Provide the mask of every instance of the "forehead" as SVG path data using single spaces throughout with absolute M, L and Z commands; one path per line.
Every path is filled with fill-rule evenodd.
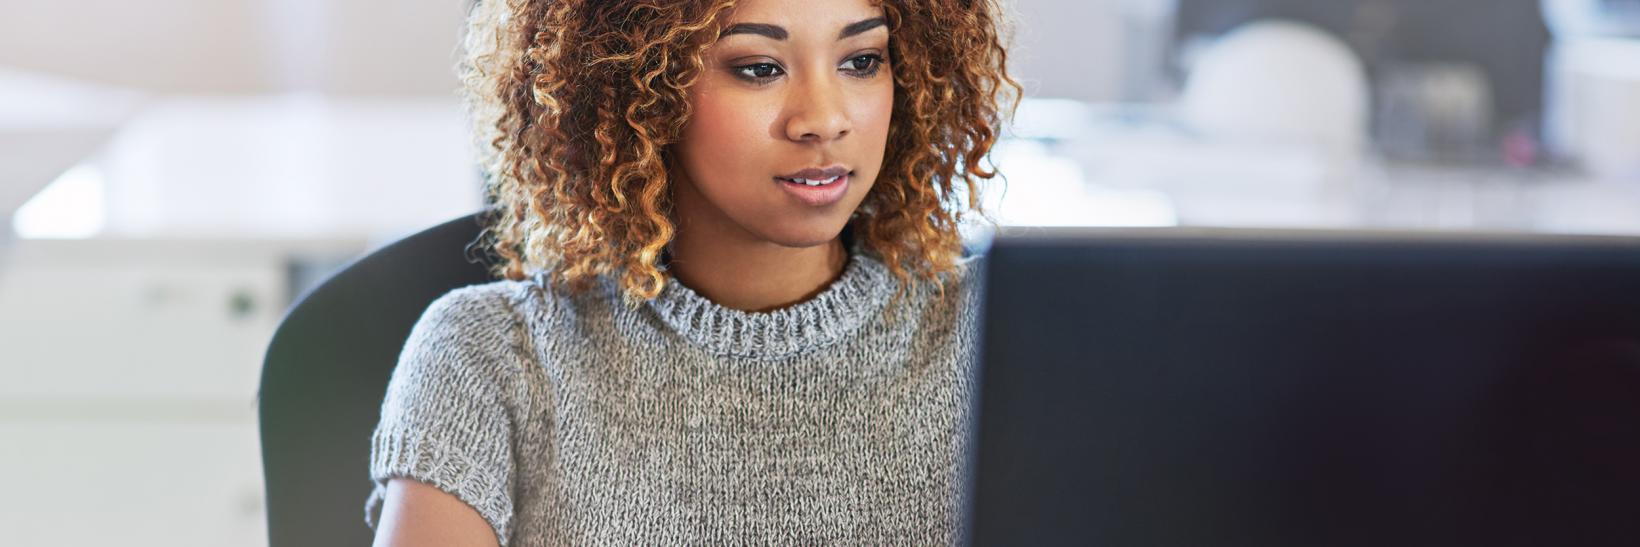
M 780 25 L 795 34 L 800 34 L 807 30 L 832 30 L 863 19 L 883 15 L 879 0 L 739 0 L 729 18 L 729 23 L 764 23 Z

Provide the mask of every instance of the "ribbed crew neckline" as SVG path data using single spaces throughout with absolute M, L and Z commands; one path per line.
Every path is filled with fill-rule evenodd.
M 781 309 L 767 312 L 749 312 L 725 307 L 707 298 L 670 276 L 659 296 L 648 302 L 648 306 L 677 334 L 714 354 L 758 358 L 779 358 L 834 344 L 846 338 L 878 316 L 891 296 L 898 290 L 898 281 L 881 261 L 867 253 L 858 244 L 850 244 L 848 260 L 840 276 L 813 298 Z

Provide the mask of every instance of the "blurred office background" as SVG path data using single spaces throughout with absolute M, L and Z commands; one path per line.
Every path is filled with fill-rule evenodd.
M 11 470 L 0 494 L 0 545 L 265 545 L 254 401 L 262 351 L 284 311 L 302 291 L 348 260 L 391 240 L 481 207 L 479 184 L 451 74 L 467 0 L 186 0 L 39 2 L 0 0 L 0 468 Z M 1197 226 L 1464 230 L 1640 235 L 1640 0 L 1011 0 L 1017 32 L 1011 64 L 1028 97 L 993 159 L 1008 179 L 984 195 L 997 219 L 1008 225 Z

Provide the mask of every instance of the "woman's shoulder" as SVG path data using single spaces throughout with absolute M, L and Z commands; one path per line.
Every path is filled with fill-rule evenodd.
M 498 323 L 511 322 L 528 307 L 532 305 L 530 301 L 536 292 L 534 280 L 499 280 L 455 288 L 439 296 L 427 306 L 419 322 L 439 327 L 462 330 L 491 328 Z
M 585 316 L 597 316 L 618 306 L 622 295 L 618 286 L 603 275 L 584 287 L 572 288 L 553 283 L 548 272 L 542 272 L 517 280 L 503 279 L 456 288 L 439 297 L 428 306 L 421 321 L 455 331 L 474 331 L 490 333 L 512 333 L 534 345 L 547 343 L 549 338 L 567 335 L 567 327 Z
M 439 296 L 426 307 L 416 322 L 407 341 L 407 349 L 419 348 L 433 353 L 466 352 L 487 348 L 527 347 L 532 331 L 531 318 L 540 317 L 551 300 L 532 279 L 512 280 L 504 279 L 454 288 Z

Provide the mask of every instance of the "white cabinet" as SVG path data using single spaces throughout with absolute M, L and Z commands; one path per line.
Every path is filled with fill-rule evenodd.
M 0 420 L 0 465 L 6 469 L 5 494 L 0 496 L 0 544 L 22 546 L 229 547 L 267 545 L 256 427 L 248 412 L 240 411 L 219 419 L 191 414 L 203 408 L 145 408 L 143 404 L 127 403 L 91 409 L 81 403 L 65 416 L 13 416 L 19 408 L 5 408 Z
M 0 277 L 0 471 L 0 545 L 240 546 L 266 545 L 266 534 L 255 400 L 263 352 L 297 287 L 289 286 L 290 273 L 301 263 L 336 264 L 364 250 L 357 241 L 270 242 L 214 240 L 18 240 Z

